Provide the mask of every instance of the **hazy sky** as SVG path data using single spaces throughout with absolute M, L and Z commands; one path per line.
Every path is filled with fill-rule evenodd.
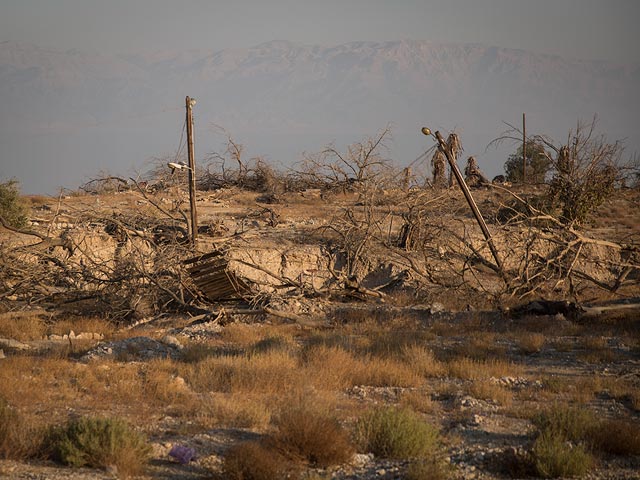
M 478 43 L 529 50 L 577 58 L 640 62 L 640 0 L 305 0 L 0 0 L 0 40 L 22 41 L 58 49 L 76 49 L 115 53 L 156 50 L 195 48 L 218 49 L 250 46 L 276 39 L 311 44 L 332 45 L 359 40 L 388 40 L 411 39 L 463 43 Z

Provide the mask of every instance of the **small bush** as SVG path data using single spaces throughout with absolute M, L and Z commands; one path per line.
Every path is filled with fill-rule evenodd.
M 532 450 L 532 458 L 535 469 L 538 475 L 544 478 L 548 478 L 582 476 L 590 470 L 593 465 L 593 459 L 581 444 L 573 445 L 560 433 L 552 430 L 548 430 L 542 432 L 535 441 Z
M 583 408 L 567 407 L 557 405 L 546 411 L 541 412 L 532 418 L 532 423 L 542 432 L 552 432 L 560 435 L 571 442 L 581 442 L 587 440 L 594 429 L 598 424 L 598 420 L 592 411 Z
M 591 437 L 595 448 L 600 451 L 616 455 L 640 455 L 640 425 L 631 421 L 619 420 L 605 420 L 598 425 L 591 433 Z
M 526 355 L 531 355 L 540 352 L 546 341 L 544 334 L 540 333 L 525 333 L 517 339 L 518 346 L 521 352 Z
M 231 480 L 270 480 L 283 478 L 287 468 L 287 461 L 276 452 L 257 441 L 249 441 L 241 443 L 230 448 L 225 455 L 222 467 L 224 478 Z
M 136 474 L 140 472 L 147 461 L 150 453 L 150 448 L 143 436 L 136 432 L 124 421 L 118 419 L 85 417 L 69 421 L 66 425 L 52 427 L 47 437 L 47 448 L 52 459 L 64 464 L 77 467 L 86 466 L 97 468 L 105 468 L 109 466 L 115 466 L 119 474 L 125 476 Z
M 411 410 L 387 407 L 376 409 L 363 416 L 357 423 L 355 427 L 355 436 L 357 441 L 364 450 L 373 453 L 377 456 L 391 458 L 432 458 L 439 452 L 440 440 L 438 429 L 424 422 L 420 416 Z
M 283 410 L 275 421 L 276 430 L 271 438 L 271 443 L 285 455 L 293 459 L 300 459 L 310 463 L 315 466 L 324 467 L 344 463 L 350 459 L 354 451 L 353 447 L 347 434 L 333 416 L 319 408 L 307 404 L 303 402 Z
M 433 459 L 428 460 L 421 460 L 413 462 L 409 465 L 405 478 L 408 480 L 443 480 L 451 478 L 452 468 L 443 462 Z
M 22 199 L 21 199 L 18 187 L 18 182 L 15 180 L 11 180 L 0 183 L 0 214 L 8 224 L 16 228 L 21 228 L 26 226 L 27 222 L 27 209 Z

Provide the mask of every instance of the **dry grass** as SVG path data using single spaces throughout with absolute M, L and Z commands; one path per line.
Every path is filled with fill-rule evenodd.
M 431 395 L 427 392 L 423 390 L 408 390 L 402 392 L 399 401 L 401 406 L 412 410 L 419 413 L 433 413 L 438 410 L 438 404 L 432 400 Z
M 419 345 L 410 345 L 403 348 L 401 354 L 403 361 L 413 368 L 418 374 L 426 378 L 441 377 L 446 373 L 446 368 L 444 364 L 438 360 L 436 358 L 432 350 L 426 347 Z
M 490 360 L 484 361 L 463 357 L 464 358 L 454 359 L 446 364 L 449 375 L 458 378 L 466 380 L 478 380 L 487 379 L 493 377 L 497 378 L 505 376 L 518 376 L 522 374 L 523 370 L 521 366 L 513 363 L 501 360 Z
M 357 385 L 410 387 L 419 386 L 423 383 L 422 377 L 409 365 L 401 360 L 390 358 L 373 357 L 366 355 L 358 356 L 339 347 L 316 346 L 305 350 L 303 358 L 303 365 L 307 371 L 309 380 L 319 389 L 342 389 Z
M 581 339 L 580 344 L 583 350 L 576 357 L 588 363 L 606 363 L 613 362 L 621 358 L 620 354 L 612 348 L 608 346 L 607 339 L 601 336 L 586 336 Z
M 0 459 L 7 459 L 22 460 L 34 456 L 40 448 L 40 444 L 42 440 L 42 427 L 28 418 L 14 407 L 10 405 L 0 396 Z
M 597 427 L 592 429 L 589 436 L 590 440 L 598 450 L 607 453 L 617 455 L 640 455 L 640 423 L 629 420 L 614 419 L 600 422 Z
M 270 400 L 263 395 L 211 393 L 207 396 L 198 398 L 195 418 L 198 424 L 207 429 L 224 427 L 229 428 L 245 428 L 261 431 L 265 431 L 272 419 L 272 408 Z
M 470 337 L 465 339 L 464 343 L 456 349 L 456 355 L 471 358 L 476 360 L 495 359 L 506 359 L 506 346 L 498 343 L 497 335 L 493 332 L 474 332 Z
M 47 334 L 56 334 L 60 335 L 69 334 L 70 331 L 74 331 L 77 334 L 84 332 L 89 333 L 96 333 L 108 338 L 114 334 L 115 328 L 113 324 L 104 319 L 93 317 L 80 317 L 72 319 L 57 320 L 49 325 L 47 330 Z
M 192 390 L 199 392 L 214 392 L 237 393 L 243 392 L 271 394 L 286 391 L 292 385 L 304 383 L 303 373 L 297 369 L 297 359 L 288 352 L 271 351 L 262 354 L 248 355 L 232 355 L 216 357 L 209 357 L 199 362 L 182 366 L 181 373 Z
M 33 312 L 28 311 L 24 312 L 13 312 L 0 315 L 0 337 L 14 339 L 20 341 L 40 340 L 47 332 L 47 327 L 43 317 L 42 312 Z
M 518 348 L 520 352 L 526 355 L 531 355 L 540 352 L 545 344 L 546 338 L 543 333 L 523 333 L 516 336 L 516 343 Z
M 270 325 L 252 324 L 234 323 L 226 326 L 221 333 L 221 338 L 225 343 L 235 345 L 246 348 L 268 337 L 276 337 L 285 338 L 289 340 L 294 338 L 297 333 L 296 327 L 291 325 L 284 325 L 276 326 Z
M 488 401 L 493 402 L 505 407 L 510 407 L 513 402 L 513 395 L 511 391 L 504 387 L 489 380 L 478 380 L 470 384 L 469 392 L 473 397 Z

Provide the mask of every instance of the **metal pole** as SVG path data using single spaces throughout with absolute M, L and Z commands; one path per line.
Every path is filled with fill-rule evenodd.
M 523 144 L 522 148 L 523 154 L 523 172 L 522 183 L 525 184 L 527 183 L 526 179 L 527 179 L 526 155 L 526 122 L 525 113 L 523 113 L 522 121 L 523 123 Z
M 193 121 L 192 108 L 196 101 L 188 96 L 187 95 L 185 100 L 186 110 L 186 126 L 187 134 L 188 156 L 188 162 L 189 168 L 188 172 L 189 188 L 191 223 L 191 242 L 194 247 L 196 245 L 198 229 L 196 202 L 195 164 Z
M 452 155 L 439 131 L 435 131 L 435 136 L 439 143 L 439 147 L 444 153 L 448 161 L 452 171 L 473 213 L 475 218 L 481 229 L 498 267 L 501 276 L 506 281 L 503 265 L 500 259 L 496 248 L 486 224 L 476 203 L 472 196 L 470 191 Z

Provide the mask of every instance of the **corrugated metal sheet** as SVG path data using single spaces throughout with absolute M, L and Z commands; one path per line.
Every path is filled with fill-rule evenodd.
M 219 249 L 209 253 L 188 259 L 184 263 L 187 267 L 188 272 L 198 289 L 211 301 L 217 301 L 225 299 L 236 298 L 249 291 L 248 287 L 244 281 L 236 276 L 229 268 L 229 262 L 224 252 Z

